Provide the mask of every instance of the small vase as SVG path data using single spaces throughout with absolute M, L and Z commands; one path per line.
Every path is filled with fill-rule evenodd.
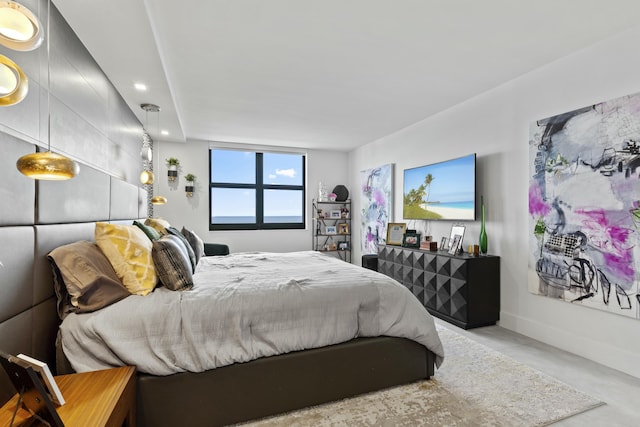
M 321 182 L 319 182 L 318 187 L 318 201 L 322 202 L 326 202 L 328 199 L 328 193 L 325 185 Z
M 487 236 L 485 226 L 485 208 L 483 200 L 483 196 L 481 196 L 481 225 L 479 241 L 479 248 L 481 254 L 486 255 L 487 253 Z

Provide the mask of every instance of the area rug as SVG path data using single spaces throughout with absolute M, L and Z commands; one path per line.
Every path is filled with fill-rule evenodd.
M 451 330 L 438 326 L 446 354 L 444 363 L 431 380 L 421 381 L 327 404 L 321 405 L 242 425 L 251 427 L 308 426 L 352 427 L 366 426 L 543 426 L 599 406 L 603 403 L 569 386 Z

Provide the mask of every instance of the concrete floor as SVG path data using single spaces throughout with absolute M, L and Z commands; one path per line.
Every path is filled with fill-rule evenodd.
M 573 387 L 582 392 L 606 403 L 607 404 L 555 423 L 554 426 L 570 427 L 577 426 L 605 426 L 609 427 L 620 426 L 640 426 L 640 379 L 609 368 L 584 358 L 497 326 L 477 328 L 466 331 L 436 318 L 437 323 L 504 354 Z

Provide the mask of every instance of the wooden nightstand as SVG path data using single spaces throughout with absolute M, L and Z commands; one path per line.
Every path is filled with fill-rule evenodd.
M 136 384 L 135 367 L 122 367 L 110 369 L 83 373 L 56 376 L 55 379 L 66 402 L 65 405 L 56 408 L 59 415 L 66 427 L 116 427 L 135 427 L 136 391 Z M 9 425 L 18 398 L 17 394 L 0 409 L 0 426 Z M 15 424 L 28 419 L 29 415 L 25 410 L 20 409 L 16 417 Z

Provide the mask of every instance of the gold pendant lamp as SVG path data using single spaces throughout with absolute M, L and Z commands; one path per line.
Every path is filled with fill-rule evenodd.
M 26 96 L 28 92 L 28 80 L 25 74 L 17 64 L 7 57 L 3 55 L 0 55 L 0 106 L 8 106 L 16 104 L 23 100 Z
M 40 21 L 31 11 L 24 6 L 13 1 L 0 1 L 0 44 L 13 50 L 20 51 L 30 51 L 39 47 L 42 43 L 44 38 Z
M 159 144 L 159 117 L 160 107 L 154 104 L 150 104 L 141 104 L 141 108 L 147 112 L 154 112 L 158 113 L 157 125 L 157 141 L 154 142 L 154 147 L 153 151 L 157 152 L 158 168 L 160 163 Z M 152 197 L 151 202 L 154 205 L 163 205 L 167 203 L 167 199 L 160 195 L 156 195 Z M 157 184 L 158 188 L 157 189 L 159 192 L 159 184 Z M 153 179 L 153 174 L 151 173 L 152 181 Z M 142 181 L 142 175 L 141 178 Z
M 16 164 L 17 169 L 24 175 L 33 179 L 42 180 L 65 180 L 73 178 L 79 172 L 79 168 L 76 162 L 62 155 L 51 152 L 51 118 L 50 95 L 51 90 L 50 67 L 50 43 L 51 1 L 49 0 L 48 4 L 47 27 L 47 107 L 48 123 L 47 121 L 48 142 L 48 148 L 46 152 L 39 152 L 28 154 L 19 158 Z
M 36 16 L 27 8 L 13 1 L 0 1 L 0 45 L 16 51 L 31 51 L 40 46 L 43 40 L 42 26 Z M 20 67 L 6 56 L 0 54 L 0 106 L 8 106 L 17 104 L 25 98 L 28 92 L 28 79 Z

